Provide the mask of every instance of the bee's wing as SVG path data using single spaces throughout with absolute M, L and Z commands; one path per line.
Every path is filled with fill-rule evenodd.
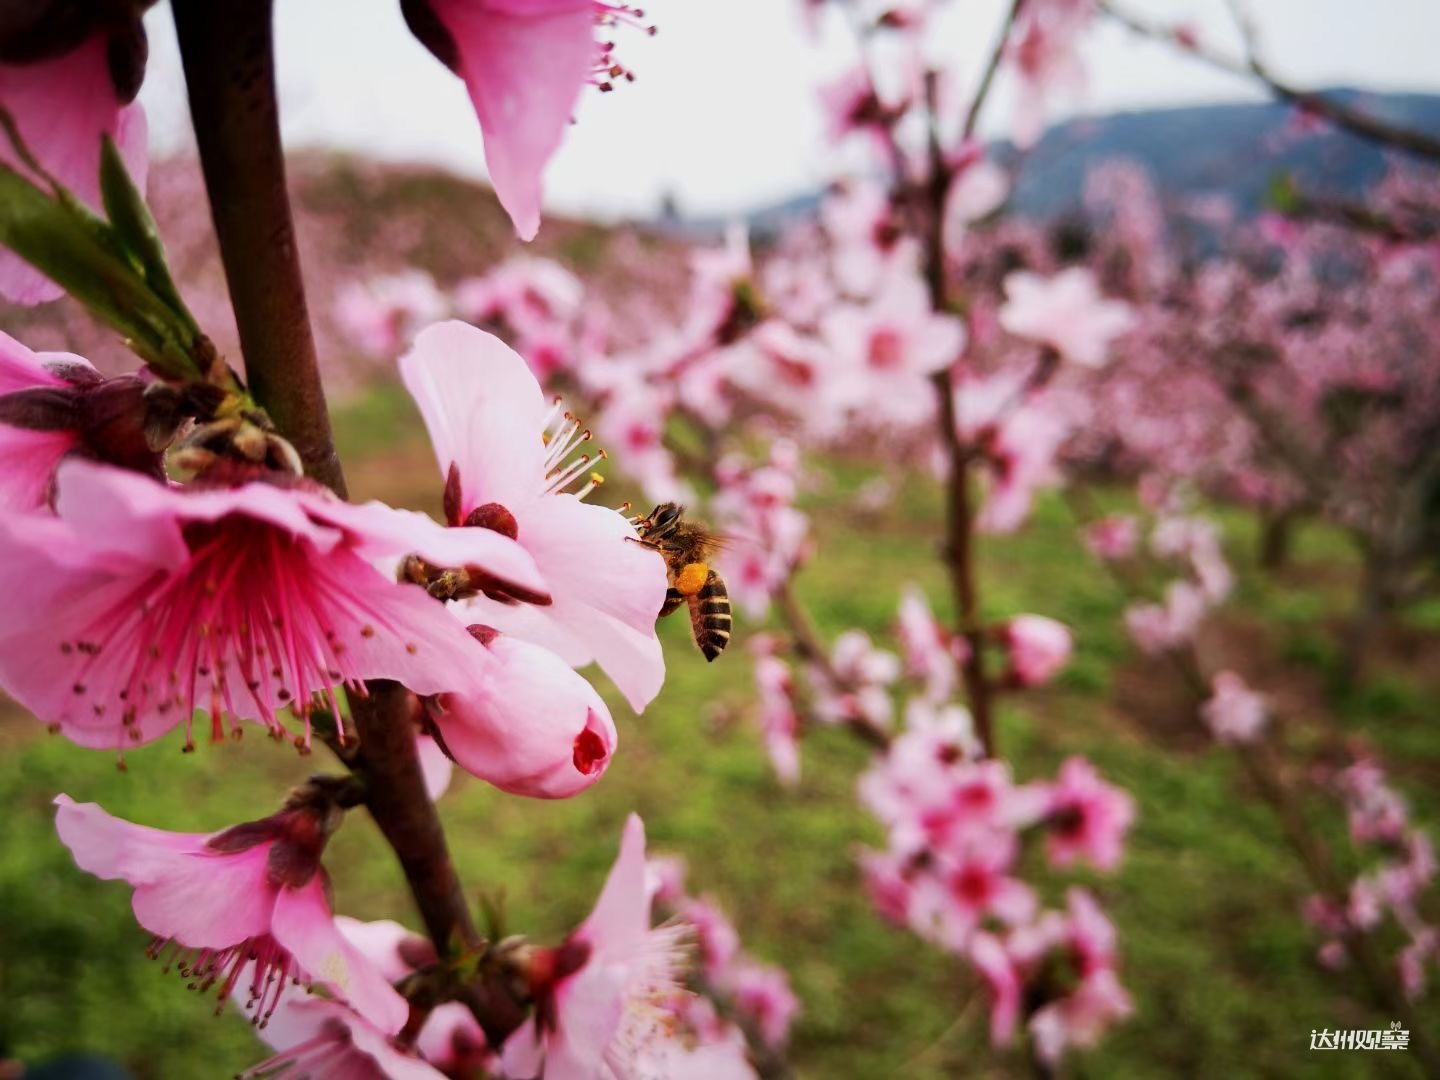
M 738 548 L 754 547 L 762 543 L 761 539 L 757 536 L 741 533 L 730 532 L 722 533 L 712 533 L 707 531 L 703 538 L 703 543 L 706 550 L 712 552 L 734 550 Z

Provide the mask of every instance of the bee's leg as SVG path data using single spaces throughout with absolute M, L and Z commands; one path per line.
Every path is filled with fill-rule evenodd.
M 731 635 L 732 623 L 731 608 L 727 590 L 722 578 L 712 570 L 708 570 L 703 585 L 689 601 L 692 629 L 696 643 L 708 662 L 716 659 L 728 644 Z
M 707 564 L 700 562 L 686 564 L 675 576 L 673 583 L 668 590 L 666 599 L 657 617 L 663 617 L 672 613 L 685 601 L 691 599 L 702 590 L 708 577 L 713 575 Z
M 693 562 L 684 565 L 674 577 L 674 587 L 683 597 L 691 597 L 697 595 L 704 587 L 710 578 L 716 576 L 707 564 L 703 562 Z
M 658 544 L 638 537 L 630 536 L 623 537 L 625 541 L 634 543 L 656 551 L 663 551 L 663 548 Z

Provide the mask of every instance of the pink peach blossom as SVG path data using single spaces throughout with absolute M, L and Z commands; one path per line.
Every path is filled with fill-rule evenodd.
M 934 702 L 944 701 L 953 693 L 958 681 L 957 648 L 963 645 L 963 639 L 947 640 L 947 634 L 934 617 L 925 596 L 916 585 L 909 584 L 902 591 L 898 614 L 897 629 L 904 655 L 906 674 L 924 680 L 926 698 Z
M 445 566 L 474 566 L 537 595 L 542 585 L 531 559 L 513 541 L 484 529 L 445 530 L 422 516 L 372 503 L 353 506 L 296 477 L 175 489 L 129 471 L 72 460 L 58 470 L 56 517 L 0 516 L 0 580 L 13 602 L 0 611 L 0 682 L 36 716 L 82 746 L 119 748 L 150 741 L 183 724 L 189 746 L 193 711 L 208 708 L 215 737 L 223 736 L 222 718 L 258 720 L 280 733 L 277 711 L 290 706 L 307 718 L 315 696 L 325 696 L 338 717 L 337 686 L 363 694 L 364 679 L 391 678 L 424 695 L 473 685 L 476 649 L 463 628 L 423 591 L 379 572 L 369 560 L 415 551 Z M 38 624 L 32 612 L 48 612 Z
M 1203 591 L 1197 586 L 1187 581 L 1176 581 L 1167 586 L 1164 604 L 1134 604 L 1125 611 L 1125 625 L 1138 646 L 1146 653 L 1156 654 L 1181 647 L 1192 639 L 1209 606 Z
M 1230 671 L 1221 671 L 1212 678 L 1212 696 L 1201 708 L 1201 715 L 1217 741 L 1237 744 L 1255 741 L 1266 723 L 1268 709 L 1263 696 L 1251 690 L 1240 676 Z
M 1094 1046 L 1107 1029 L 1133 1012 L 1132 1000 L 1121 984 L 1115 969 L 1115 929 L 1088 892 L 1074 887 L 1067 892 L 1067 911 L 1063 917 L 1055 916 L 1032 942 L 1021 943 L 1022 933 L 1018 931 L 1011 943 L 1030 971 L 1037 970 L 1045 952 L 1061 949 L 1079 982 L 1069 993 L 1038 1008 L 1029 1020 L 1029 1027 L 1039 1059 L 1053 1066 L 1067 1049 Z
M 1139 529 L 1137 521 L 1132 515 L 1110 515 L 1094 522 L 1085 531 L 1085 544 L 1099 558 L 1109 561 L 1125 559 L 1134 553 L 1139 539 Z
M 1006 624 L 1001 634 L 1009 655 L 1009 674 L 1016 684 L 1027 687 L 1040 685 L 1049 681 L 1063 669 L 1069 658 L 1073 645 L 1069 630 L 1062 623 L 1044 616 L 1026 614 L 1013 617 Z
M 668 1034 L 652 1022 L 655 1009 L 678 993 L 679 953 L 683 930 L 676 926 L 650 928 L 650 895 L 646 887 L 644 826 L 633 813 L 626 823 L 619 854 L 592 913 L 557 952 L 556 977 L 538 990 L 544 1022 L 531 1018 L 507 1040 L 502 1052 L 507 1075 L 543 1076 L 548 1080 L 586 1080 L 603 1075 L 630 1076 L 650 1057 L 667 1055 Z
M 964 951 L 973 933 L 989 918 L 1014 926 L 1033 917 L 1037 900 L 1031 887 L 1012 875 L 1017 852 L 1014 835 L 997 833 L 986 836 L 974 834 L 958 845 L 950 847 L 937 860 L 936 872 L 921 877 L 914 886 L 908 914 L 911 928 L 950 951 Z
M 1100 870 L 1114 869 L 1122 857 L 1124 838 L 1135 815 L 1134 801 L 1126 792 L 1103 781 L 1093 766 L 1083 758 L 1072 757 L 1063 764 L 1055 784 L 1050 790 L 1048 854 L 1051 862 L 1058 866 L 1066 866 L 1083 857 Z
M 57 831 L 81 868 L 105 880 L 125 880 L 134 887 L 133 906 L 137 921 L 156 938 L 152 954 L 172 949 L 185 975 L 205 989 L 218 983 L 222 1001 L 243 988 L 260 1023 L 275 1009 L 276 996 L 292 978 L 323 984 L 382 1032 L 393 1034 L 403 1026 L 409 1011 L 405 1001 L 337 928 L 327 897 L 327 882 L 319 857 L 334 822 L 326 822 L 321 811 L 300 808 L 213 834 L 171 833 L 135 825 L 109 815 L 95 803 L 77 804 L 65 795 L 57 796 Z
M 1065 359 L 1085 367 L 1100 367 L 1105 363 L 1113 340 L 1127 332 L 1136 320 L 1128 304 L 1118 301 L 1106 300 L 1099 292 L 1092 272 L 1082 267 L 1071 267 L 1047 279 L 1028 271 L 1015 271 L 1005 279 L 1006 304 L 1000 309 L 1000 323 L 1008 333 L 1053 347 Z
M 711 980 L 723 980 L 728 970 L 739 955 L 740 941 L 738 932 L 718 905 L 706 898 L 686 897 L 677 908 L 678 915 L 692 929 L 703 971 Z
M 408 347 L 420 329 L 445 316 L 448 304 L 428 273 L 414 269 L 395 274 L 371 278 L 363 282 L 348 282 L 337 292 L 334 313 L 341 332 L 352 344 L 368 356 L 390 358 Z
M 618 512 L 581 501 L 597 483 L 591 470 L 599 458 L 572 455 L 590 436 L 572 416 L 546 404 L 538 384 L 522 358 L 493 335 L 454 320 L 424 330 L 401 362 L 401 374 L 426 423 L 447 488 L 452 524 L 475 522 L 510 537 L 533 558 L 553 603 L 543 607 L 503 602 L 481 595 L 467 602 L 467 619 L 548 648 L 573 665 L 597 661 L 638 712 L 657 694 L 664 677 L 664 660 L 654 626 L 668 586 L 661 556 L 637 543 L 634 527 Z M 585 484 L 576 495 L 565 490 L 578 480 Z
M 782 1047 L 787 1043 L 790 1030 L 802 1007 L 790 985 L 789 977 L 783 969 L 743 959 L 732 971 L 727 983 L 737 1008 L 752 1017 L 762 1037 L 772 1047 Z
M 992 479 L 976 526 L 987 533 L 1007 534 L 1018 528 L 1028 515 L 1037 491 L 1058 482 L 1060 477 L 1055 458 L 1072 427 L 1072 421 L 1056 409 L 1033 401 L 1008 413 L 995 431 L 987 447 L 992 467 Z

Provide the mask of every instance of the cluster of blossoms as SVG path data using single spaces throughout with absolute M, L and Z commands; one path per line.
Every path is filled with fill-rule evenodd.
M 1117 866 L 1135 809 L 1128 795 L 1103 781 L 1089 763 L 1077 757 L 1066 761 L 1053 783 L 1015 784 L 1006 764 L 977 756 L 967 714 L 959 708 L 937 710 L 911 705 L 905 727 L 861 779 L 861 799 L 886 827 L 888 847 L 864 856 L 865 875 L 874 903 L 887 918 L 974 965 L 990 990 L 992 1038 L 998 1044 L 1009 1042 L 1021 1021 L 1028 1026 L 1040 1059 L 1053 1064 L 1068 1046 L 1092 1046 L 1111 1024 L 1129 1014 L 1132 1006 L 1117 977 L 1113 929 L 1089 892 L 1071 889 L 1066 912 L 1041 911 L 1035 891 L 1018 876 L 1025 841 L 1043 837 L 1047 861 L 1057 870 L 1082 860 L 1104 871 Z
M 1352 847 L 1367 864 L 1342 896 L 1313 895 L 1305 901 L 1304 916 L 1326 939 L 1317 953 L 1321 963 L 1330 968 L 1346 968 L 1361 936 L 1372 939 L 1387 921 L 1393 923 L 1401 943 L 1393 961 L 1400 985 L 1411 1000 L 1419 999 L 1426 990 L 1430 970 L 1440 963 L 1440 931 L 1422 915 L 1421 900 L 1436 878 L 1437 864 L 1429 835 L 1411 823 L 1405 800 L 1388 784 L 1383 770 L 1369 755 L 1359 754 L 1351 764 L 1331 775 L 1328 785 L 1346 811 Z
M 1166 576 L 1159 601 L 1139 601 L 1125 610 L 1125 625 L 1137 646 L 1149 655 L 1188 650 L 1206 616 L 1230 594 L 1234 577 L 1223 552 L 1219 530 L 1212 520 L 1180 510 L 1169 499 L 1157 510 L 1150 530 L 1148 550 L 1141 547 L 1142 526 L 1134 515 L 1114 515 L 1091 522 L 1084 531 L 1084 542 L 1097 559 L 1109 565 L 1121 579 L 1138 586 L 1140 578 Z
M 363 922 L 330 914 L 319 856 L 328 832 L 303 806 L 208 837 L 158 832 L 111 818 L 93 804 L 79 805 L 60 797 L 59 832 L 85 870 L 134 885 L 136 917 L 157 936 L 152 952 L 171 950 L 182 974 L 253 1014 L 259 1034 L 275 1052 L 245 1076 L 387 1076 L 418 1080 L 475 1076 L 572 1080 L 600 1075 L 753 1078 L 744 1041 L 684 1038 L 663 1017 L 691 1007 L 692 995 L 682 989 L 686 928 L 677 924 L 653 927 L 643 825 L 632 815 L 625 828 L 618 857 L 590 915 L 559 946 L 548 948 L 508 939 L 498 960 L 534 1003 L 534 1015 L 495 1047 L 464 1003 L 408 1001 L 393 988 L 415 985 L 442 963 L 432 943 L 391 921 Z M 322 984 L 333 996 L 308 993 L 299 982 Z

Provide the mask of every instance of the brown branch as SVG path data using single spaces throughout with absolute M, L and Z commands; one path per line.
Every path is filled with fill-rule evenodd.
M 345 495 L 344 481 L 334 447 L 309 319 L 288 195 L 278 119 L 271 28 L 272 0 L 176 0 L 173 8 L 197 142 L 251 391 L 302 458 L 307 474 Z
M 173 0 L 174 15 L 204 175 L 253 395 L 300 453 L 308 474 L 344 496 L 345 484 L 333 443 L 310 327 L 286 188 L 278 122 L 271 30 L 272 0 Z M 399 858 L 426 927 L 442 956 L 457 939 L 469 945 L 479 941 L 454 870 L 438 815 L 425 789 L 416 754 L 411 696 L 394 682 L 375 682 L 367 697 L 353 696 L 352 714 L 362 745 L 341 758 L 365 774 L 368 808 Z
M 1440 162 L 1440 138 L 1394 124 L 1319 93 L 1294 87 L 1278 78 L 1254 55 L 1241 59 L 1197 43 L 1183 47 L 1186 53 L 1217 69 L 1243 77 L 1254 78 L 1264 85 L 1275 98 L 1296 106 L 1360 138 L 1433 162 Z M 1136 34 L 1151 39 L 1175 43 L 1177 38 L 1173 27 L 1148 21 L 1117 6 L 1109 0 L 1098 0 L 1100 10 Z
M 451 955 L 458 947 L 474 948 L 482 940 L 472 921 L 461 884 L 451 860 L 441 822 L 427 793 L 415 743 L 417 730 L 411 715 L 417 703 L 408 690 L 393 681 L 370 682 L 368 697 L 352 696 L 351 715 L 361 738 L 356 766 L 368 777 L 366 806 L 395 853 L 413 892 L 428 933 L 442 956 Z

